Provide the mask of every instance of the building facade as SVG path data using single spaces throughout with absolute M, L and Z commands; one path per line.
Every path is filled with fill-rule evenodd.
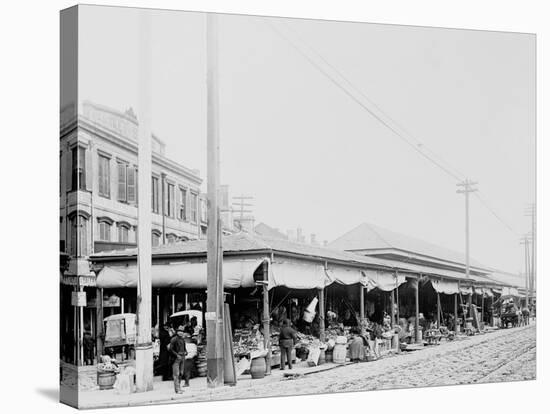
M 138 169 L 137 135 L 138 121 L 132 109 L 122 112 L 90 102 L 83 102 L 79 116 L 61 113 L 60 144 L 60 252 L 69 258 L 67 267 L 61 274 L 61 334 L 73 338 L 64 342 L 73 344 L 74 352 L 70 349 L 62 351 L 70 362 L 80 362 L 82 358 L 82 331 L 90 330 L 93 337 L 96 316 L 94 309 L 98 294 L 95 288 L 95 274 L 91 271 L 88 258 L 92 254 L 104 251 L 126 249 L 137 245 L 138 211 L 137 207 Z M 153 246 L 204 237 L 206 230 L 206 201 L 200 191 L 202 180 L 198 171 L 186 167 L 169 159 L 165 154 L 165 144 L 159 137 L 152 135 L 152 166 L 151 187 L 152 231 L 151 236 Z M 81 292 L 81 297 L 85 297 L 86 306 L 75 306 L 74 292 Z M 123 309 L 124 304 L 115 301 L 116 306 L 121 306 L 121 311 L 135 311 L 135 309 Z

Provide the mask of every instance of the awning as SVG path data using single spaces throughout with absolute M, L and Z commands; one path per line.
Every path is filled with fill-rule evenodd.
M 494 295 L 492 289 L 488 288 L 482 288 L 483 290 L 483 294 L 484 292 L 485 296 L 490 297 L 494 297 Z
M 152 264 L 152 287 L 157 288 L 207 288 L 207 262 L 180 262 L 171 264 Z M 262 264 L 265 259 L 236 260 L 226 259 L 223 263 L 224 288 L 254 287 L 255 283 L 253 275 L 257 268 Z M 136 288 L 138 276 L 137 266 L 133 264 L 128 266 L 106 266 L 99 273 L 97 279 L 97 287 L 104 288 Z
M 483 295 L 483 288 L 481 287 L 474 287 L 474 293 L 479 295 Z
M 331 283 L 325 271 L 324 264 L 311 262 L 303 262 L 292 260 L 286 260 L 282 261 L 276 261 L 272 263 L 270 267 L 268 288 L 270 289 L 279 286 L 284 286 L 291 289 L 320 289 Z M 342 278 L 342 273 L 338 272 Z
M 359 269 L 340 266 L 330 266 L 326 269 L 326 273 L 328 278 L 328 284 L 335 283 L 346 285 L 361 284 L 364 286 L 367 286 L 369 280 L 365 272 Z
M 458 284 L 458 281 L 445 280 L 441 280 L 435 279 L 430 278 L 430 281 L 433 287 L 436 292 L 449 295 L 458 293 L 460 292 Z
M 400 285 L 406 282 L 406 278 L 403 274 L 391 272 L 375 270 L 368 269 L 366 273 L 368 280 L 368 290 L 372 289 L 377 288 L 383 291 L 391 291 Z

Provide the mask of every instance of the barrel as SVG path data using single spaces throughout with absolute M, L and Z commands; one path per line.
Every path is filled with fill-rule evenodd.
M 333 362 L 337 364 L 345 364 L 347 351 L 346 346 L 342 344 L 337 344 L 334 346 L 333 353 Z
M 105 390 L 112 389 L 116 379 L 116 374 L 113 372 L 109 371 L 103 372 L 105 371 L 100 371 L 97 376 L 97 380 L 100 390 Z
M 325 353 L 325 362 L 328 363 L 332 363 L 333 361 L 333 351 L 331 348 L 330 352 L 328 349 Z
M 252 359 L 250 367 L 250 373 L 252 378 L 255 379 L 260 379 L 265 377 L 266 365 L 266 361 L 265 357 L 260 357 Z

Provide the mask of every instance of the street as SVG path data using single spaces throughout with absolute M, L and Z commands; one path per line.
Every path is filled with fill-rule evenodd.
M 155 391 L 143 394 L 133 394 L 129 396 L 117 395 L 110 391 L 99 391 L 81 392 L 80 397 L 81 408 L 96 406 L 106 407 L 177 402 L 189 402 L 275 396 L 281 396 L 403 388 L 525 380 L 536 379 L 536 333 L 535 324 L 524 327 L 500 330 L 472 337 L 461 337 L 454 341 L 444 342 L 440 345 L 367 363 L 352 364 L 312 374 L 284 378 L 278 369 L 272 375 L 261 380 L 240 380 L 237 386 L 213 390 L 207 389 L 203 379 L 196 379 L 194 384 L 181 395 L 174 395 L 170 381 L 155 385 Z

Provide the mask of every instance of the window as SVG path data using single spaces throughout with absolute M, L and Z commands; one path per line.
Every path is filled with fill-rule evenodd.
M 81 190 L 86 190 L 85 164 L 85 148 L 77 146 L 72 149 L 72 191 Z
M 128 243 L 129 241 L 129 225 L 128 225 L 124 223 L 119 223 L 118 228 L 118 242 L 123 243 Z
M 152 177 L 152 185 L 151 189 L 152 193 L 152 209 L 153 213 L 159 213 L 159 179 L 156 177 Z
M 110 199 L 110 160 L 107 156 L 99 155 L 98 170 L 99 191 L 99 195 Z
M 191 193 L 190 196 L 190 218 L 191 222 L 196 223 L 198 218 L 197 215 L 197 194 L 195 193 Z
M 174 185 L 169 183 L 168 182 L 167 189 L 168 192 L 167 197 L 167 214 L 170 218 L 175 216 L 175 211 L 174 213 L 175 207 L 174 198 L 175 194 L 174 189 Z
M 88 226 L 88 222 L 87 218 L 79 214 L 77 214 L 70 219 L 71 237 L 70 255 L 74 256 L 81 257 L 88 255 L 88 246 L 87 242 Z
M 161 234 L 159 231 L 155 230 L 153 230 L 152 233 L 152 246 L 155 247 L 159 246 L 160 244 L 160 238 Z
M 180 187 L 179 189 L 180 193 L 180 201 L 178 218 L 183 221 L 187 220 L 186 213 L 187 196 L 187 192 L 186 189 Z
M 118 174 L 117 172 L 118 180 L 118 200 L 124 202 L 135 204 L 137 203 L 137 171 L 135 168 L 124 162 L 118 162 L 117 165 Z
M 127 200 L 127 174 L 126 176 L 127 164 L 125 163 L 119 163 L 121 162 L 117 163 L 118 177 L 118 200 L 121 201 L 126 202 Z
M 105 221 L 101 221 L 100 223 L 99 221 L 99 240 L 102 241 L 110 241 L 110 233 L 111 227 L 110 223 L 109 223 Z
M 174 234 L 168 234 L 167 237 L 167 242 L 170 244 L 175 243 L 177 240 L 177 236 Z
M 207 223 L 208 220 L 207 215 L 208 214 L 207 209 L 207 201 L 205 198 L 201 198 L 200 201 L 200 212 L 201 222 L 206 223 Z
M 127 202 L 136 204 L 137 198 L 137 178 L 136 169 L 132 167 L 128 167 L 127 170 Z

